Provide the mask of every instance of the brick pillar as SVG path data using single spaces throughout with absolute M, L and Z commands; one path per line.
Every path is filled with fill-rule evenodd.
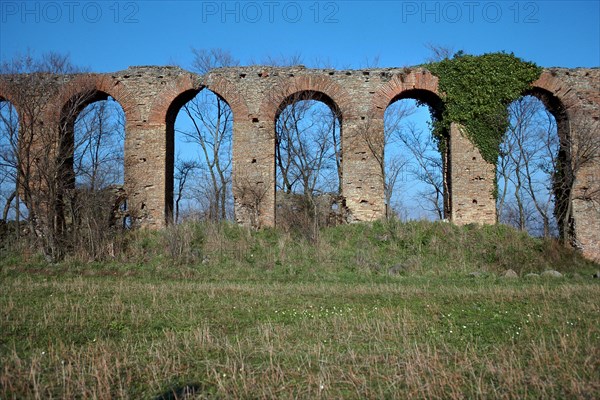
M 596 261 L 600 261 L 600 135 L 600 112 L 597 107 L 586 110 L 588 112 L 572 113 L 570 122 L 572 139 L 571 154 L 575 171 L 575 179 L 572 196 L 572 207 L 574 244 L 580 249 L 586 258 Z
M 592 201 L 586 200 L 582 198 L 575 198 L 572 205 L 573 209 L 574 233 L 576 246 L 580 249 L 585 257 L 597 262 L 600 261 L 600 210 L 597 204 Z M 581 179 L 577 179 L 575 192 L 577 197 L 577 192 L 582 193 Z M 600 165 L 596 165 L 596 179 L 599 178 L 597 172 L 600 169 Z
M 234 121 L 233 130 L 233 191 L 235 206 L 235 218 L 238 223 L 248 226 L 256 227 L 275 226 L 275 160 L 274 121 L 260 121 L 256 118 L 250 120 Z
M 493 195 L 495 182 L 495 167 L 484 160 L 479 151 L 465 136 L 463 127 L 452 122 L 450 132 L 450 196 L 451 220 L 458 225 L 462 225 L 470 223 L 496 224 L 496 202 Z
M 345 199 L 347 208 L 349 212 L 349 222 L 371 221 L 385 217 L 385 207 L 384 184 L 381 168 L 378 160 L 383 154 L 383 119 L 372 118 L 368 120 L 361 117 L 356 119 L 344 119 L 342 134 L 342 159 L 343 181 L 342 193 Z M 374 153 L 381 155 L 376 157 Z
M 126 128 L 125 149 L 125 189 L 128 195 L 128 208 L 135 224 L 143 227 L 154 228 L 163 228 L 166 223 L 166 213 L 172 209 L 172 179 L 167 180 L 169 172 L 172 178 L 172 166 L 170 171 L 167 170 L 167 155 L 173 156 L 172 151 L 167 150 L 166 129 L 165 124 L 147 125 L 138 125 L 128 124 Z

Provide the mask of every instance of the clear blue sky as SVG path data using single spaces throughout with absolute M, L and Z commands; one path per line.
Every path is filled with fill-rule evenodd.
M 337 1 L 91 1 L 84 0 L 44 1 L 1 0 L 0 5 L 0 58 L 4 61 L 29 49 L 37 55 L 50 51 L 69 53 L 74 64 L 100 72 L 121 70 L 133 65 L 157 65 L 174 64 L 189 67 L 192 57 L 191 48 L 222 48 L 228 50 L 244 64 L 259 62 L 268 56 L 277 57 L 301 55 L 305 64 L 310 66 L 319 60 L 337 68 L 360 68 L 372 63 L 377 57 L 379 66 L 407 66 L 423 62 L 429 54 L 426 44 L 442 45 L 474 54 L 498 51 L 514 52 L 517 56 L 542 66 L 595 67 L 600 65 L 600 0 L 576 1 Z

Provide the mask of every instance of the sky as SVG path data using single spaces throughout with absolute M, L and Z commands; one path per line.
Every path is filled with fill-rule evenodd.
M 30 50 L 35 56 L 49 51 L 68 53 L 76 66 L 99 72 L 111 72 L 138 65 L 177 65 L 189 69 L 193 58 L 191 49 L 221 48 L 230 52 L 243 64 L 262 63 L 269 57 L 283 59 L 299 55 L 304 65 L 342 68 L 361 68 L 370 66 L 401 67 L 423 63 L 431 54 L 428 45 L 447 47 L 473 54 L 501 51 L 512 52 L 517 56 L 545 67 L 596 67 L 600 65 L 600 0 L 574 1 L 349 1 L 345 0 L 329 1 L 155 1 L 149 0 L 127 1 L 89 1 L 85 0 L 45 1 L 1 0 L 0 5 L 0 61 L 6 61 Z
M 342 0 L 190 1 L 139 0 L 135 1 L 70 0 L 53 1 L 0 0 L 0 63 L 30 52 L 36 57 L 51 51 L 69 55 L 75 67 L 96 72 L 115 72 L 131 66 L 152 65 L 176 65 L 191 70 L 194 49 L 221 49 L 229 52 L 243 65 L 266 63 L 267 59 L 284 61 L 295 57 L 308 67 L 355 69 L 369 67 L 404 67 L 425 63 L 431 55 L 431 46 L 437 46 L 472 54 L 505 51 L 544 67 L 600 67 L 600 0 L 570 1 L 543 0 L 535 1 L 423 1 L 392 0 L 384 1 Z M 426 109 L 420 109 L 411 119 L 425 129 L 430 116 Z M 185 148 L 178 140 L 176 147 Z

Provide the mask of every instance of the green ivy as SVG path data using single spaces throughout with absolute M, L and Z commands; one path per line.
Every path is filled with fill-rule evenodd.
M 453 58 L 426 65 L 426 68 L 439 78 L 439 86 L 445 106 L 442 120 L 435 123 L 434 131 L 438 136 L 449 129 L 452 121 L 464 126 L 468 137 L 480 151 L 485 160 L 496 165 L 500 145 L 508 126 L 508 115 L 507 106 L 520 97 L 541 74 L 542 69 L 533 63 L 523 61 L 512 54 L 502 53 L 493 53 L 476 56 L 457 53 Z

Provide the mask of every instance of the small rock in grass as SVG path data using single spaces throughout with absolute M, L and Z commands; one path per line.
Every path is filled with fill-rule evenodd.
M 400 274 L 405 273 L 409 270 L 408 269 L 406 266 L 399 264 L 397 264 L 389 268 L 388 273 L 390 275 L 396 275 Z
M 384 235 L 380 235 L 376 238 L 381 242 L 388 242 L 389 240 L 390 239 L 388 234 L 382 234 Z
M 600 271 L 597 271 L 596 273 L 591 276 L 595 279 L 600 279 Z
M 518 274 L 513 270 L 511 269 L 507 269 L 502 275 L 503 278 L 512 278 L 510 279 L 518 278 Z
M 562 278 L 563 276 L 560 272 L 553 270 L 547 270 L 543 272 L 542 272 L 541 276 L 543 277 L 556 278 Z
M 540 275 L 536 273 L 529 273 L 525 275 L 525 278 L 532 279 L 536 279 L 540 277 Z

